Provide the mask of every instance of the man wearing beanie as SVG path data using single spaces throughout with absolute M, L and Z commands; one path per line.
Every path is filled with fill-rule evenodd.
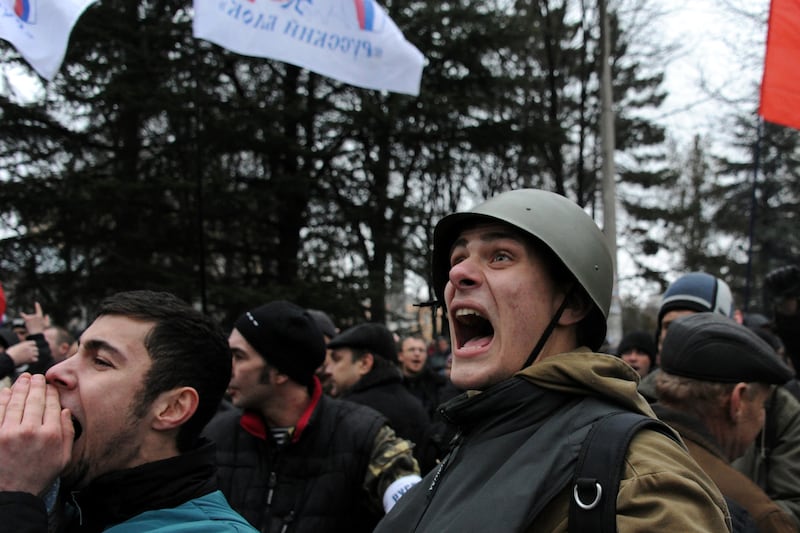
M 642 378 L 655 369 L 656 347 L 652 335 L 644 331 L 634 331 L 624 336 L 619 345 L 616 352 L 618 356 L 631 366 Z
M 669 285 L 662 298 L 657 318 L 655 339 L 659 353 L 664 338 L 672 322 L 681 317 L 700 312 L 711 312 L 732 318 L 734 310 L 732 294 L 728 285 L 723 280 L 703 272 L 693 272 L 682 276 Z M 651 402 L 658 400 L 655 388 L 655 382 L 658 370 L 651 372 L 640 381 L 639 392 Z M 660 353 L 656 354 L 656 364 L 659 364 Z
M 387 327 L 377 323 L 366 323 L 352 327 L 333 338 L 328 344 L 331 354 L 325 365 L 325 373 L 331 381 L 331 395 L 372 408 L 383 414 L 400 437 L 415 443 L 415 456 L 419 460 L 427 456 L 427 435 L 431 421 L 421 402 L 402 385 L 402 374 L 397 365 L 397 353 L 394 339 Z M 424 464 L 424 472 L 433 465 Z
M 747 328 L 726 317 L 709 312 L 692 314 L 675 320 L 671 325 L 662 345 L 661 358 L 662 370 L 656 380 L 660 403 L 653 405 L 656 414 L 680 433 L 692 456 L 717 485 L 728 500 L 732 515 L 736 519 L 737 504 L 745 509 L 749 515 L 739 513 L 741 526 L 751 517 L 760 532 L 797 532 L 798 528 L 792 517 L 774 502 L 754 483 L 731 466 L 730 462 L 744 453 L 762 429 L 765 417 L 765 404 L 769 399 L 772 386 L 783 384 L 792 377 L 792 372 L 776 355 L 770 346 Z
M 796 371 L 800 373 L 800 265 L 787 265 L 774 269 L 768 273 L 765 280 L 765 286 L 771 301 L 775 330 L 785 346 L 786 354 L 792 362 Z
M 219 413 L 204 431 L 216 443 L 220 486 L 231 505 L 261 532 L 370 532 L 384 513 L 420 478 L 410 443 L 397 437 L 380 413 L 363 406 L 324 396 L 315 371 L 325 360 L 325 345 L 322 334 L 313 317 L 305 310 L 289 302 L 275 301 L 244 313 L 235 323 L 229 342 L 233 357 L 233 371 L 228 391 L 232 402 L 239 409 Z

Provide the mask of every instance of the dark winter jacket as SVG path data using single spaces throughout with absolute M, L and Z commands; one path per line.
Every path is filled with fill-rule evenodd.
M 403 376 L 403 383 L 407 390 L 422 403 L 431 420 L 435 419 L 438 415 L 437 410 L 440 405 L 460 394 L 462 392 L 451 383 L 448 378 L 440 374 L 436 373 L 428 367 L 424 367 L 418 375 L 412 376 Z
M 429 418 L 421 402 L 407 391 L 402 382 L 402 375 L 399 369 L 393 366 L 377 366 L 364 376 L 344 395 L 343 399 L 373 408 L 385 416 L 398 436 L 410 441 L 419 447 L 424 444 L 428 432 Z
M 353 403 L 341 401 L 316 394 L 310 408 L 294 430 L 289 441 L 280 446 L 274 440 L 262 418 L 256 412 L 232 410 L 219 413 L 206 428 L 205 434 L 216 443 L 220 486 L 232 506 L 262 532 L 281 533 L 370 532 L 382 515 L 382 510 L 369 505 L 364 483 L 378 431 L 385 425 L 385 419 L 375 411 Z
M 440 466 L 407 493 L 376 528 L 376 533 L 397 532 L 490 531 L 566 532 L 572 478 L 580 446 L 593 421 L 604 414 L 621 410 L 653 415 L 645 400 L 636 393 L 637 374 L 617 357 L 591 353 L 587 350 L 548 357 L 481 393 L 466 394 L 448 402 L 442 410 L 462 431 L 460 443 Z M 617 498 L 617 525 L 620 533 L 653 531 L 722 532 L 729 530 L 726 505 L 715 486 L 678 444 L 667 437 L 651 431 L 641 431 L 630 444 Z
M 417 376 L 403 376 L 403 383 L 407 390 L 422 403 L 428 414 L 430 421 L 427 433 L 423 441 L 418 443 L 415 451 L 415 455 L 419 462 L 421 471 L 425 474 L 435 467 L 444 457 L 455 434 L 454 428 L 443 419 L 438 410 L 440 406 L 463 392 L 454 386 L 447 377 L 435 372 L 426 366 Z

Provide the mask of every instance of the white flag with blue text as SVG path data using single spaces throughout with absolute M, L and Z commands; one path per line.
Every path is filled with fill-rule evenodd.
M 10 42 L 30 65 L 45 79 L 51 80 L 58 71 L 63 61 L 71 32 L 77 20 L 89 5 L 97 0 L 0 0 L 0 38 Z
M 194 0 L 194 36 L 212 42 L 237 53 L 250 56 L 277 59 L 359 87 L 418 95 L 424 60 L 422 53 L 406 40 L 394 22 L 374 0 Z

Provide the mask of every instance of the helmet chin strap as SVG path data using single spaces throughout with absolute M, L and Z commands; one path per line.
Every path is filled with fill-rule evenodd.
M 556 312 L 543 332 L 539 340 L 531 352 L 525 363 L 520 370 L 528 367 L 536 360 L 544 346 L 544 345 L 549 338 L 566 308 L 567 303 L 574 289 L 575 285 L 572 285 L 566 294 L 562 302 Z

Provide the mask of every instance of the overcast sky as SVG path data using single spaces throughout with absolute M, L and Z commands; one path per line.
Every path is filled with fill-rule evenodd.
M 714 135 L 719 132 L 721 117 L 730 109 L 708 93 L 711 91 L 727 99 L 750 97 L 749 102 L 740 104 L 753 106 L 757 103 L 752 97 L 754 88 L 759 84 L 763 70 L 763 57 L 766 38 L 766 25 L 744 15 L 740 11 L 763 16 L 765 21 L 770 0 L 655 0 L 664 10 L 662 30 L 664 39 L 681 44 L 681 52 L 667 65 L 665 86 L 669 92 L 665 107 L 668 116 L 664 119 L 673 135 L 681 141 L 688 141 L 697 133 Z

